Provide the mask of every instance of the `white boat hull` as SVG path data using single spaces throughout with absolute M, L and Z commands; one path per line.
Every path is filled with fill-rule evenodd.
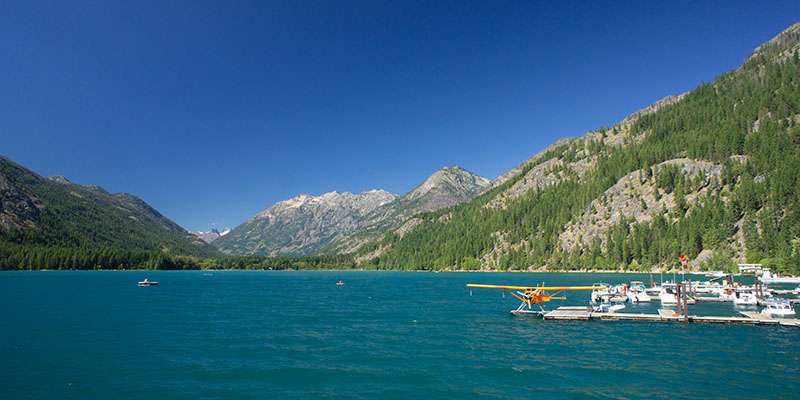
M 744 296 L 734 297 L 733 302 L 736 305 L 757 305 L 757 300 L 755 296 L 745 295 Z
M 616 304 L 612 305 L 607 303 L 593 308 L 593 311 L 599 313 L 614 313 L 618 311 L 620 311 L 626 308 L 625 305 L 620 304 Z
M 760 278 L 761 282 L 765 284 L 800 284 L 800 278 L 794 277 L 774 277 L 772 278 Z
M 781 312 L 767 312 L 767 310 L 762 310 L 761 314 L 774 319 L 778 319 L 795 318 L 797 313 L 793 312 L 789 312 L 785 313 Z

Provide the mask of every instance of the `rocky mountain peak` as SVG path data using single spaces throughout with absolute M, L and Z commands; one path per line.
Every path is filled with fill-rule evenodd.
M 287 208 L 296 208 L 301 206 L 307 203 L 315 197 L 307 194 L 302 193 L 292 198 L 278 203 L 275 205 L 281 205 Z
M 363 225 L 365 216 L 380 207 L 395 200 L 397 196 L 384 190 L 368 190 L 357 195 L 347 192 L 331 191 L 318 196 L 301 194 L 291 199 L 279 202 L 262 211 L 226 235 L 220 234 L 221 239 L 215 242 L 215 246 L 229 254 L 252 254 L 273 256 L 311 254 L 330 242 L 354 231 Z
M 300 194 L 293 198 L 279 202 L 256 215 L 254 218 L 264 217 L 282 210 L 305 208 L 345 207 L 363 212 L 368 212 L 395 199 L 396 195 L 383 190 L 376 190 L 364 191 L 357 195 L 347 192 L 341 193 L 335 190 L 318 196 L 306 194 Z
M 59 175 L 54 175 L 49 178 L 47 178 L 51 181 L 62 184 L 72 184 L 72 182 L 67 179 L 63 176 Z
M 370 237 L 400 226 L 406 218 L 419 212 L 436 210 L 443 207 L 448 207 L 469 199 L 488 188 L 490 184 L 489 180 L 456 166 L 448 166 L 437 171 L 409 193 L 399 196 L 384 190 L 370 190 L 355 194 L 348 192 L 331 191 L 318 196 L 301 194 L 291 199 L 280 202 L 262 211 L 214 243 L 223 252 L 235 255 L 249 254 L 274 256 L 283 255 L 309 255 L 364 228 L 371 228 L 370 232 L 359 237 Z
M 472 173 L 459 166 L 445 166 L 433 174 L 413 190 L 405 196 L 409 199 L 416 199 L 422 197 L 436 189 L 445 190 L 456 193 L 468 193 L 471 195 L 481 191 L 489 187 L 491 183 L 489 179 Z
M 217 228 L 213 228 L 207 232 L 198 231 L 190 232 L 192 234 L 200 238 L 207 243 L 211 243 L 213 242 L 222 236 L 224 236 L 230 232 L 232 228 L 226 228 L 220 232 Z

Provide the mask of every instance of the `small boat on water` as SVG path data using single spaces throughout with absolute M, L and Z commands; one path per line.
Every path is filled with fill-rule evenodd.
M 678 291 L 677 284 L 671 283 L 666 283 L 661 286 L 661 290 L 659 293 L 659 299 L 662 304 L 678 304 L 678 300 L 677 293 Z M 693 297 L 687 296 L 686 304 L 696 304 L 696 301 Z
M 698 281 L 691 281 L 691 289 L 692 293 L 707 294 L 713 293 L 717 289 L 723 287 L 719 283 L 715 282 L 705 281 L 706 282 Z
M 149 281 L 149 280 L 145 278 L 143 281 L 138 282 L 138 286 L 152 286 L 160 284 L 157 282 Z
M 639 281 L 632 281 L 627 291 L 627 296 L 631 302 L 635 303 L 644 302 L 650 302 L 651 300 L 650 296 L 646 292 L 646 287 L 643 282 Z
M 615 303 L 623 303 L 629 300 L 627 294 L 626 296 L 627 286 L 625 285 L 616 285 L 612 287 L 602 283 L 594 283 L 591 298 L 592 302 L 599 302 L 606 303 L 610 302 Z
M 346 284 L 342 281 L 340 281 L 335 284 L 338 286 L 342 286 Z
M 592 285 L 594 289 L 591 293 L 591 300 L 593 303 L 602 302 L 607 302 L 610 295 L 609 285 L 604 283 L 596 283 Z
M 758 301 L 756 296 L 750 288 L 737 288 L 734 294 L 733 301 L 734 305 L 745 306 L 753 305 L 757 305 Z
M 797 315 L 790 301 L 785 300 L 766 300 L 766 308 L 761 311 L 761 314 L 771 318 L 793 318 Z
M 767 284 L 793 284 L 800 283 L 800 277 L 788 276 L 773 276 L 769 269 L 765 269 L 762 274 L 762 276 L 758 278 L 762 283 Z
M 656 283 L 652 283 L 651 287 L 645 289 L 645 293 L 648 295 L 653 296 L 658 296 L 661 290 L 661 283 L 655 282 Z
M 735 297 L 736 288 L 735 286 L 723 285 L 724 286 L 714 287 L 710 293 L 715 295 L 721 299 L 725 301 L 730 301 L 732 302 Z

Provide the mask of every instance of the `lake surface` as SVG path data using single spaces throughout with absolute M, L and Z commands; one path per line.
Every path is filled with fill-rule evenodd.
M 638 280 L 649 282 L 649 275 L 591 274 L 552 274 L 251 271 L 124 272 L 0 272 L 2 339 L 0 343 L 0 396 L 4 399 L 176 399 L 327 398 L 385 399 L 406 398 L 748 398 L 800 398 L 800 328 L 642 322 L 544 321 L 534 316 L 513 317 L 507 313 L 518 306 L 517 300 L 497 289 L 467 289 L 466 283 L 529 285 L 584 285 L 602 281 L 613 284 Z M 690 307 L 691 314 L 738 315 L 732 304 L 705 304 Z M 589 292 L 568 292 L 566 301 L 553 301 L 549 306 L 588 304 Z M 655 313 L 659 303 L 629 306 L 625 311 Z M 137 282 L 145 278 L 161 283 L 153 287 L 137 287 Z

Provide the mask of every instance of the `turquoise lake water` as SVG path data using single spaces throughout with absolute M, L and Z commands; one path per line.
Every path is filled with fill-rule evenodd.
M 168 272 L 0 272 L 2 339 L 0 343 L 0 397 L 4 399 L 179 399 L 330 398 L 381 399 L 410 398 L 442 399 L 457 398 L 800 398 L 800 328 L 646 322 L 544 321 L 536 317 L 512 317 L 508 313 L 519 301 L 497 289 L 467 289 L 466 283 L 584 285 L 601 281 L 612 284 L 640 280 L 649 282 L 649 275 L 351 272 L 260 271 Z M 691 314 L 738 315 L 738 310 L 728 303 L 706 303 L 691 307 Z M 565 301 L 553 301 L 548 307 L 587 304 L 589 292 L 569 292 Z M 629 306 L 625 311 L 655 313 L 659 303 Z M 146 277 L 160 286 L 138 287 L 136 283 Z

